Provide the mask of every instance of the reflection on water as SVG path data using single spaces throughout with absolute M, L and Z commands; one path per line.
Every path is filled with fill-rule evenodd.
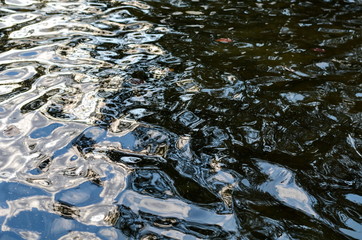
M 0 4 L 0 192 L 0 239 L 294 239 L 362 239 L 362 163 L 362 88 L 361 1 L 228 1 L 183 1 L 179 0 L 111 1 L 30 1 L 7 0 Z

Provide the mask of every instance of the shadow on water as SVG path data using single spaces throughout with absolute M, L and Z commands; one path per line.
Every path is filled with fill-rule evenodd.
M 0 4 L 0 188 L 0 239 L 288 239 L 362 239 L 361 210 L 362 199 L 361 170 L 362 147 L 361 18 L 362 3 L 358 1 L 215 1 L 148 0 L 142 1 L 28 1 L 6 0 Z

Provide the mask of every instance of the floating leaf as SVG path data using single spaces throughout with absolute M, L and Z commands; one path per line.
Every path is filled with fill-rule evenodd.
M 233 42 L 233 40 L 229 38 L 218 38 L 220 39 L 216 39 L 215 41 L 223 43 L 228 43 Z
M 326 50 L 322 48 L 313 48 L 312 51 L 322 53 L 324 53 Z

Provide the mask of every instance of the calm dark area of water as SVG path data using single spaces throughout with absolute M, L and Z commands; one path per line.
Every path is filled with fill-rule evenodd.
M 277 239 L 325 239 L 329 240 L 362 239 L 362 0 L 326 1 L 278 0 L 271 1 L 161 0 L 127 1 L 121 0 L 1 0 L 0 8 L 0 239 L 62 239 L 148 239 Z

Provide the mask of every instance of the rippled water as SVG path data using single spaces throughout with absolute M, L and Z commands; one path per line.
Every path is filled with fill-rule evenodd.
M 311 239 L 362 239 L 362 2 L 358 0 L 333 1 L 269 0 L 248 1 L 182 0 L 109 1 L 73 0 L 54 1 L 30 0 L 3 0 L 0 5 L 0 211 L 1 239 Z

